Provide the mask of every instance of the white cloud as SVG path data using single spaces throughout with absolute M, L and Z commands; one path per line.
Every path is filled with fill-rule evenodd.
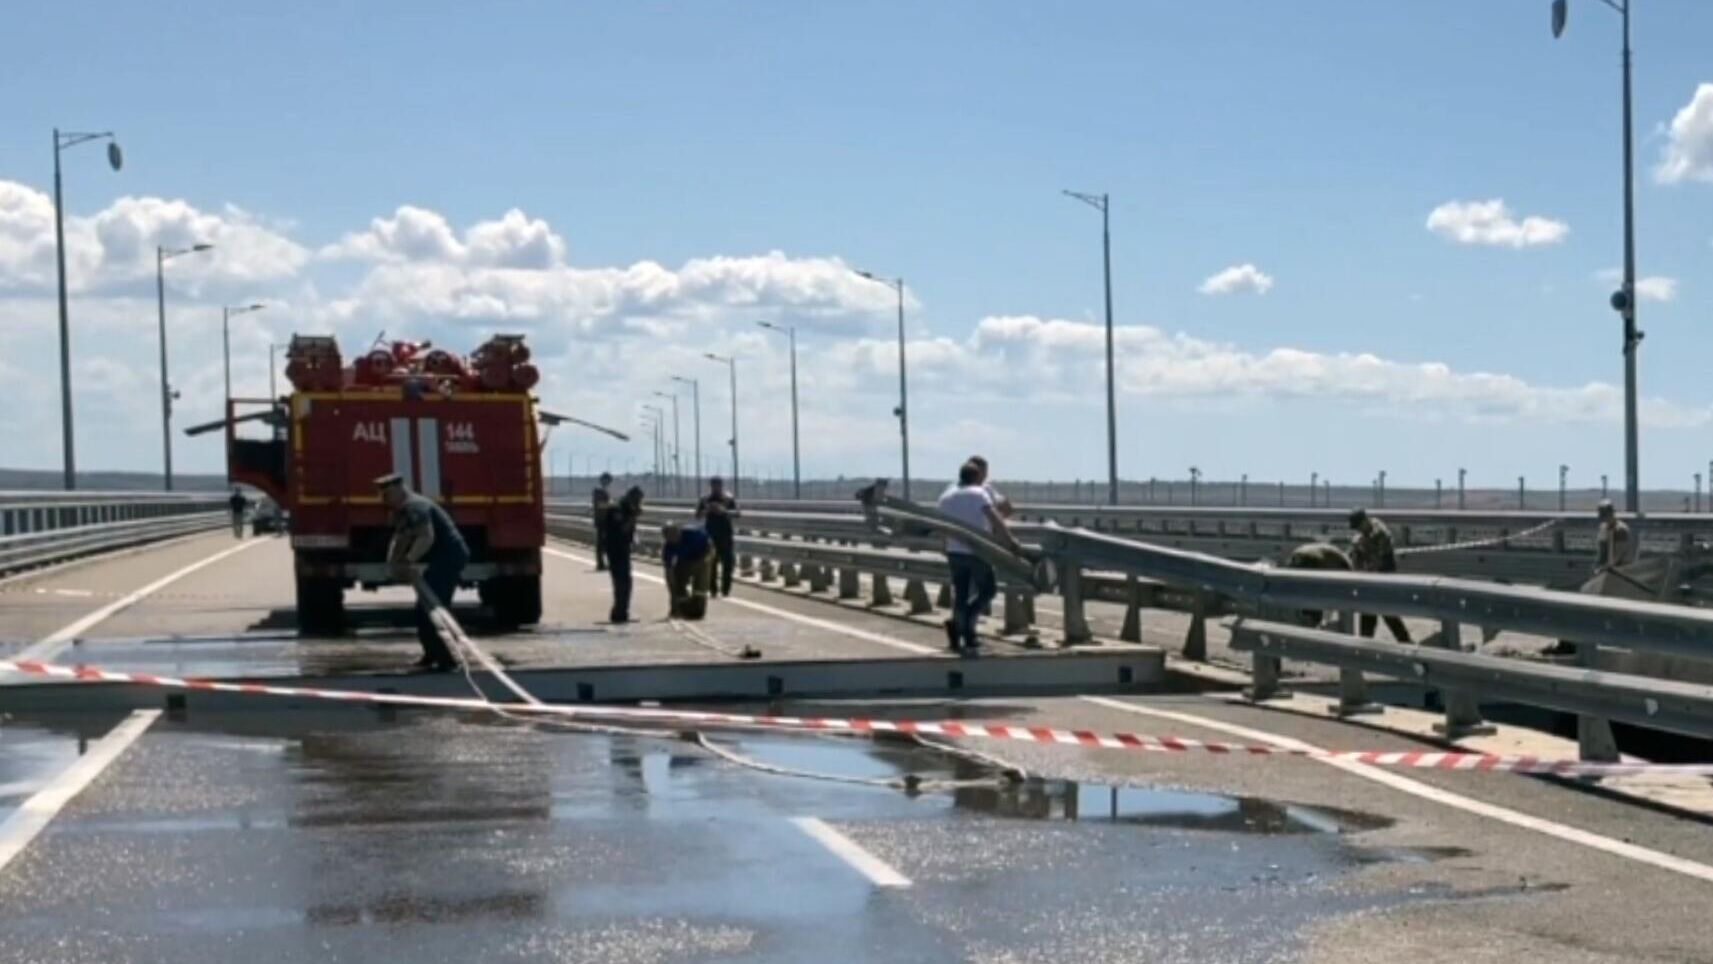
M 1502 198 L 1483 201 L 1451 201 L 1440 205 L 1431 212 L 1426 223 L 1427 229 L 1455 243 L 1520 248 L 1561 242 L 1569 232 L 1568 225 L 1561 221 L 1537 216 L 1528 216 L 1517 222 Z
M 1670 124 L 1662 157 L 1654 172 L 1656 180 L 1662 183 L 1679 183 L 1685 180 L 1713 181 L 1713 83 L 1700 83 L 1689 103 L 1679 110 Z
M 1198 289 L 1204 295 L 1223 295 L 1243 291 L 1248 291 L 1258 294 L 1266 294 L 1274 284 L 1274 279 L 1258 269 L 1251 262 L 1229 267 L 1205 279 Z
M 185 283 L 219 282 L 241 284 L 277 280 L 294 276 L 308 260 L 308 250 L 241 209 L 229 205 L 218 214 L 203 211 L 182 200 L 124 196 L 92 216 L 67 215 L 65 223 L 68 288 L 81 291 L 153 276 L 155 245 L 181 249 L 199 243 L 213 244 L 214 249 L 175 262 L 171 273 Z M 52 197 L 20 183 L 0 179 L 0 288 L 39 289 L 54 285 L 55 278 Z
M 1614 386 L 1597 382 L 1575 387 L 1539 386 L 1510 375 L 1485 372 L 1456 372 L 1439 362 L 1402 362 L 1356 352 L 1324 353 L 1284 347 L 1255 351 L 1144 326 L 1123 326 L 1116 331 L 1120 385 L 1126 394 L 1201 399 L 1247 396 L 1273 399 L 1322 398 L 1368 402 L 1406 416 L 1460 417 L 1470 421 L 1506 420 L 1556 422 L 1615 421 L 1622 413 L 1622 392 Z M 1102 327 L 1093 324 L 1028 316 L 983 318 L 967 345 L 979 356 L 967 371 L 998 372 L 994 385 L 1013 384 L 1006 372 L 1027 369 L 1035 378 L 1029 388 L 1054 388 L 1040 383 L 1043 377 L 1057 378 L 1062 391 L 1081 391 L 1092 373 L 1101 372 Z M 1658 426 L 1701 426 L 1713 421 L 1713 410 L 1653 399 L 1644 408 L 1645 419 Z
M 788 464 L 790 437 L 786 340 L 755 328 L 757 318 L 797 324 L 805 433 L 837 443 L 811 447 L 832 471 L 889 464 L 896 457 L 894 292 L 857 276 L 838 257 L 795 257 L 779 252 L 694 258 L 677 265 L 573 266 L 565 239 L 548 223 L 516 211 L 461 227 L 428 209 L 405 207 L 319 251 L 359 264 L 304 264 L 308 251 L 283 228 L 229 208 L 215 215 L 166 199 L 126 198 L 76 223 L 73 255 L 90 286 L 72 302 L 80 452 L 89 465 L 151 467 L 158 456 L 155 413 L 136 399 L 150 396 L 157 375 L 152 284 L 134 283 L 153 271 L 149 249 L 156 231 L 166 243 L 186 243 L 206 233 L 236 260 L 175 261 L 168 317 L 179 426 L 217 416 L 221 397 L 220 305 L 228 296 L 268 302 L 268 310 L 239 316 L 232 323 L 233 382 L 239 395 L 261 395 L 266 387 L 268 347 L 296 331 L 337 334 L 348 355 L 365 347 L 379 329 L 467 351 L 496 329 L 526 333 L 543 373 L 541 393 L 547 406 L 630 430 L 636 405 L 675 373 L 701 378 L 705 454 L 724 453 L 725 370 L 701 357 L 707 349 L 742 358 L 745 451 L 754 464 Z M 1116 329 L 1122 393 L 1166 400 L 1207 417 L 1275 401 L 1330 401 L 1352 419 L 1375 412 L 1403 420 L 1517 425 L 1607 423 L 1620 417 L 1622 393 L 1603 383 L 1562 387 L 1361 353 L 1241 346 L 1134 324 Z M 1103 377 L 1104 329 L 1098 324 L 1024 315 L 990 315 L 972 327 L 912 311 L 913 341 L 909 343 L 915 459 L 953 464 L 975 445 L 1028 447 L 1086 409 Z M 52 208 L 39 191 L 0 180 L 0 371 L 14 401 L 13 418 L 0 423 L 0 448 L 9 464 L 57 464 L 57 420 L 57 374 L 52 364 L 19 364 L 18 359 L 52 359 L 56 352 L 52 280 Z M 1649 398 L 1641 410 L 1648 425 L 1701 427 L 1713 420 L 1705 409 Z M 206 471 L 219 466 L 218 440 L 177 438 L 180 465 Z M 1207 281 L 1223 290 L 1264 292 L 1271 278 L 1241 263 Z M 243 292 L 205 290 L 189 282 L 192 268 L 243 282 Z M 605 443 L 568 431 L 553 444 L 585 454 Z M 958 335 L 929 334 L 925 321 Z
M 531 218 L 519 209 L 510 209 L 498 220 L 476 222 L 459 238 L 441 213 L 409 205 L 400 206 L 391 217 L 375 217 L 365 231 L 351 233 L 317 253 L 324 257 L 374 261 L 389 264 L 412 263 L 468 264 L 504 268 L 543 269 L 562 265 L 568 249 L 563 238 L 554 232 L 544 220 Z
M 1666 276 L 1643 276 L 1636 279 L 1636 291 L 1638 299 L 1642 301 L 1670 302 L 1676 299 L 1679 283 L 1678 279 Z M 1601 270 L 1595 275 L 1599 280 L 1608 284 L 1616 285 L 1621 283 L 1622 271 L 1614 268 Z

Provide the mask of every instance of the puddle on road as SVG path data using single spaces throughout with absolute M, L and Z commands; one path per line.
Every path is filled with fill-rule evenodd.
M 1203 831 L 1263 835 L 1310 834 L 1339 834 L 1381 829 L 1394 823 L 1389 818 L 1342 809 L 1285 803 L 1263 798 L 1127 785 L 1107 785 L 1075 781 L 1031 780 L 1014 786 L 963 788 L 952 793 L 955 808 L 1006 818 L 1120 823 L 1130 825 Z

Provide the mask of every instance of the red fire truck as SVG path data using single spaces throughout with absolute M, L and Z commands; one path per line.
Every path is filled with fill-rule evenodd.
M 286 370 L 293 392 L 273 400 L 229 399 L 226 419 L 198 429 L 225 428 L 230 479 L 264 491 L 289 513 L 300 631 L 333 632 L 343 624 L 345 590 L 358 585 L 370 590 L 389 580 L 385 560 L 393 525 L 373 482 L 379 476 L 398 473 L 412 489 L 446 507 L 470 547 L 472 558 L 463 575 L 500 624 L 534 624 L 541 616 L 541 556 L 545 527 L 538 419 L 553 424 L 562 418 L 539 412 L 530 391 L 540 377 L 520 336 L 494 336 L 467 359 L 424 343 L 397 341 L 378 345 L 347 366 L 333 337 L 298 335 L 291 339 Z M 240 437 L 239 425 L 256 422 L 269 426 L 266 438 Z

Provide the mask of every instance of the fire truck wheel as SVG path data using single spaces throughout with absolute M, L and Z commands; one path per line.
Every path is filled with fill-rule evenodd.
M 539 623 L 542 610 L 540 576 L 535 576 L 495 577 L 483 583 L 479 589 L 480 598 L 491 610 L 495 621 L 502 626 L 513 627 Z
M 343 586 L 336 580 L 300 577 L 296 581 L 296 601 L 299 633 L 309 635 L 335 633 L 342 629 L 344 613 L 343 606 Z

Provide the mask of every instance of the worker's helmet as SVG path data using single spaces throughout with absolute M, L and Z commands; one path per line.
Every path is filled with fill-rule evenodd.
M 1368 517 L 1364 508 L 1354 508 L 1349 512 L 1348 523 L 1350 528 L 1355 529 L 1359 528 L 1367 521 Z
M 613 481 L 613 477 L 610 472 L 604 472 L 599 476 L 599 481 L 604 485 L 609 484 Z
M 1597 504 L 1597 514 L 1602 517 L 1614 515 L 1615 511 L 1614 506 L 1610 499 L 1601 499 Z

